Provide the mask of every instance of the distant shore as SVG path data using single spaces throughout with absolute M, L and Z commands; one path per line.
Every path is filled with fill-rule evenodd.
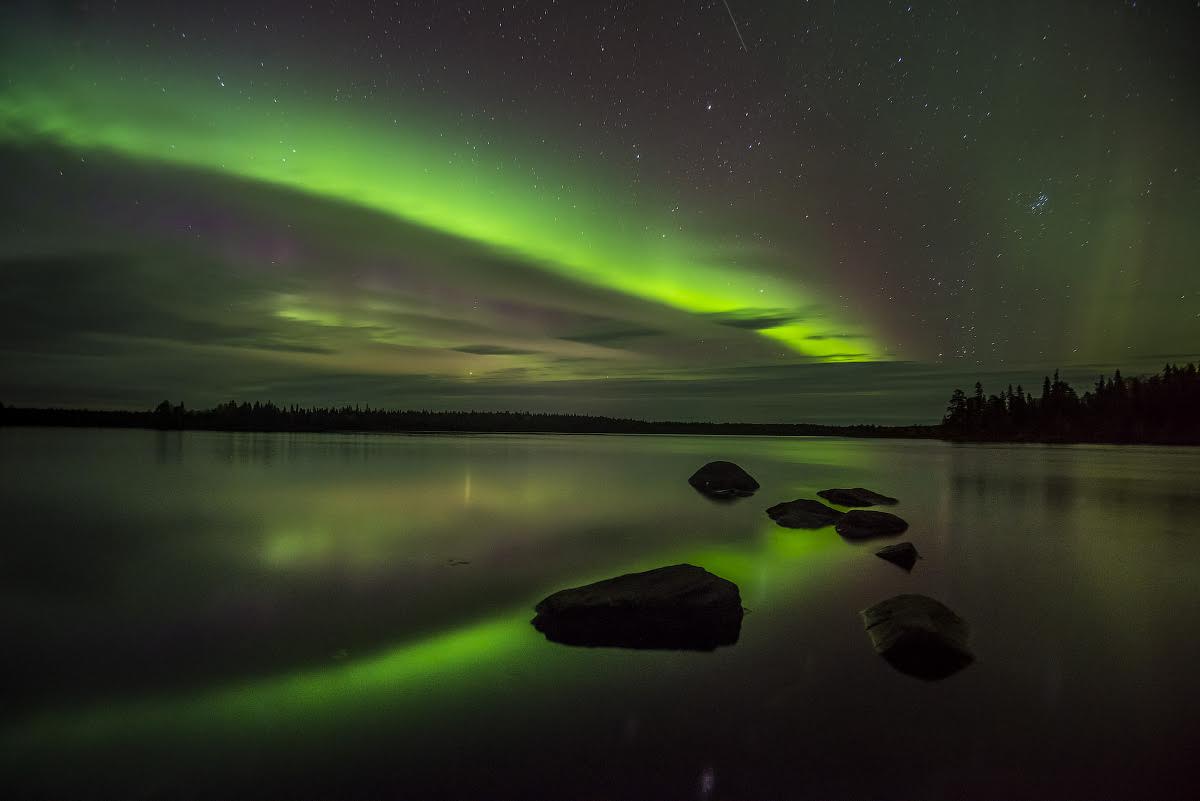
M 314 409 L 257 403 L 227 404 L 208 410 L 190 410 L 165 403 L 151 411 L 99 410 L 0 406 L 0 426 L 133 429 L 281 433 L 499 434 L 603 434 L 876 438 L 887 439 L 932 439 L 959 443 L 1200 445 L 1196 437 L 1144 439 L 1023 435 L 961 431 L 945 424 L 896 426 L 864 424 L 854 425 L 832 425 L 797 423 L 761 423 L 653 421 L 583 415 L 518 412 L 391 410 L 351 407 Z
M 591 434 L 636 434 L 800 436 L 875 438 L 940 438 L 940 427 L 931 425 L 893 426 L 865 425 L 842 426 L 794 423 L 726 423 L 641 420 L 582 415 L 516 412 L 394 410 L 348 407 L 329 409 L 286 408 L 261 404 L 228 404 L 209 410 L 188 410 L 181 406 L 161 406 L 153 411 L 133 411 L 50 408 L 0 407 L 0 425 L 20 426 L 202 430 L 238 432 L 367 433 L 452 433 Z

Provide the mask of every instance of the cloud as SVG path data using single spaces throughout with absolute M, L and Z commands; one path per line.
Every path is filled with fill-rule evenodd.
M 664 335 L 666 332 L 658 329 L 632 327 L 628 328 L 560 336 L 557 338 L 567 341 L 585 344 L 600 345 L 640 338 Z
M 793 316 L 786 314 L 763 314 L 757 311 L 747 310 L 716 313 L 707 316 L 718 324 L 730 327 L 755 331 L 779 327 L 795 321 Z
M 1196 351 L 1181 353 L 1156 353 L 1142 354 L 1139 358 L 1146 359 L 1154 359 L 1163 360 L 1167 362 L 1179 362 L 1183 363 L 1190 362 L 1194 362 L 1200 360 L 1200 350 Z
M 741 329 L 756 331 L 780 327 L 821 317 L 821 306 L 813 305 L 800 309 L 774 309 L 770 310 L 756 309 L 738 309 L 704 315 L 720 325 Z
M 483 344 L 476 344 L 452 348 L 450 349 L 459 352 L 481 355 L 527 355 L 539 353 L 533 350 Z
M 227 346 L 277 351 L 287 353 L 322 354 L 326 355 L 337 353 L 335 349 L 311 345 L 275 341 L 271 339 L 257 339 L 253 341 L 241 342 L 234 341 L 225 343 Z
M 812 341 L 839 340 L 866 339 L 867 337 L 861 334 L 841 333 L 836 333 L 832 334 L 817 334 L 805 336 L 804 339 Z
M 0 294 L 0 346 L 10 349 L 22 348 L 37 351 L 70 350 L 105 338 L 126 337 L 175 341 L 188 343 L 307 351 L 319 347 L 311 342 L 291 341 L 285 333 L 260 324 L 264 318 L 252 310 L 255 297 L 265 297 L 266 290 L 227 275 L 189 264 L 167 274 L 152 264 L 115 253 L 82 252 L 43 256 L 34 256 L 0 261 L 0 272 L 5 283 L 5 292 Z

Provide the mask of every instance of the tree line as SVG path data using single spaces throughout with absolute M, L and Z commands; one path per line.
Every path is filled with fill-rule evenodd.
M 325 407 L 280 406 L 272 402 L 227 402 L 210 409 L 195 410 L 165 400 L 149 411 L 105 411 L 72 409 L 0 407 L 0 423 L 15 425 L 151 428 L 168 430 L 279 431 L 312 432 L 397 432 L 562 433 L 766 435 L 778 436 L 935 437 L 936 426 L 891 427 L 871 425 L 835 426 L 811 424 L 780 424 L 650 421 L 587 415 L 528 412 L 398 410 L 356 405 Z
M 1112 376 L 1100 375 L 1095 384 L 1081 395 L 1055 371 L 1053 378 L 1044 377 L 1040 395 L 1010 385 L 997 395 L 985 395 L 982 385 L 977 382 L 971 395 L 955 388 L 940 427 L 948 439 L 1057 442 L 1200 444 L 1200 376 L 1194 363 L 1183 366 L 1167 364 L 1161 372 L 1145 377 L 1124 378 L 1118 369 Z
M 1159 374 L 1124 379 L 1118 369 L 1112 376 L 1100 376 L 1094 386 L 1081 395 L 1056 373 L 1043 379 L 1040 395 L 1010 385 L 997 395 L 986 395 L 981 383 L 976 383 L 972 395 L 954 389 L 941 424 L 904 426 L 733 423 L 654 421 L 586 415 L 526 412 L 399 410 L 346 405 L 323 407 L 281 406 L 271 402 L 226 402 L 210 409 L 195 410 L 165 400 L 152 410 L 136 411 L 6 407 L 0 403 L 0 424 L 241 431 L 352 432 L 435 432 L 673 434 L 938 438 L 974 441 L 1200 444 L 1200 379 L 1195 364 L 1167 365 Z

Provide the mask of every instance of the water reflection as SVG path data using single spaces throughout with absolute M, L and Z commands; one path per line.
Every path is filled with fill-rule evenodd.
M 741 631 L 742 619 L 740 615 L 734 617 L 699 618 L 678 620 L 656 617 L 636 617 L 589 622 L 585 624 L 574 621 L 554 621 L 541 617 L 535 617 L 532 623 L 549 641 L 565 645 L 595 648 L 607 647 L 633 649 L 696 651 L 705 652 L 736 644 Z
M 159 464 L 178 463 L 183 462 L 183 432 L 179 431 L 154 431 L 156 460 Z
M 1188 701 L 1199 664 L 1190 596 L 1200 581 L 1200 546 L 1189 523 L 1200 509 L 1200 453 L 1176 450 L 959 446 L 923 442 L 619 437 L 392 437 L 2 429 L 0 435 L 7 550 L 0 564 L 0 622 L 6 630 L 0 768 L 22 797 L 123 797 L 184 785 L 200 798 L 535 797 L 883 797 L 904 785 L 914 797 L 953 798 L 982 782 L 1005 791 L 1011 764 L 1025 765 L 1020 795 L 1187 797 L 1171 790 L 1187 766 L 1197 704 Z M 562 648 L 529 626 L 534 602 L 559 588 L 678 562 L 697 564 L 738 584 L 746 613 L 734 647 L 707 652 Z M 946 683 L 925 684 L 895 671 L 867 643 L 856 610 L 905 591 L 932 594 L 970 620 L 978 663 Z M 879 544 L 845 542 L 831 529 L 782 529 L 763 514 L 766 507 L 831 486 L 881 486 L 884 478 L 924 562 L 911 576 L 874 556 Z M 736 460 L 763 484 L 754 498 L 730 505 L 709 505 L 685 484 L 698 463 Z M 910 733 L 860 771 L 862 720 L 879 729 Z M 942 756 L 944 785 L 928 783 L 930 753 Z

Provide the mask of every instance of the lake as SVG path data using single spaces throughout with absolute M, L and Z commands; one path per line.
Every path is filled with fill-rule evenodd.
M 414 799 L 925 799 L 1195 798 L 1200 737 L 1200 449 L 1085 446 L 959 445 L 934 441 L 614 436 L 257 434 L 0 428 L 0 495 L 4 522 L 0 616 L 4 633 L 0 770 L 5 798 Z M 571 647 L 548 641 L 530 625 L 534 603 L 557 589 L 683 561 L 737 582 L 747 611 L 737 643 L 710 652 Z M 970 622 L 975 663 L 943 681 L 926 682 L 899 672 L 875 654 L 857 613 L 877 601 L 908 591 L 937 597 Z M 849 543 L 832 531 L 780 529 L 763 509 L 829 487 L 866 486 L 896 497 L 910 531 L 892 540 Z M 756 496 L 731 503 L 711 503 L 685 483 L 691 472 L 712 459 L 736 460 L 762 483 Z M 912 540 L 924 557 L 910 574 L 872 555 L 882 543 Z

